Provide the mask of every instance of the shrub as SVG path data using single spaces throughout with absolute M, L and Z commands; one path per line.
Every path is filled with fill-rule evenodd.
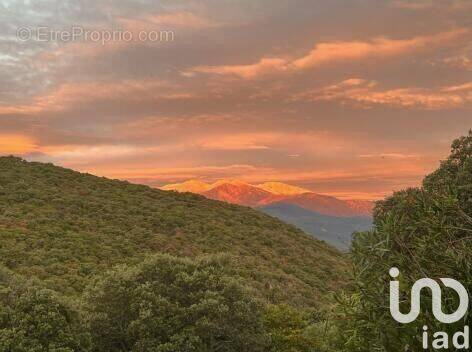
M 85 293 L 85 307 L 88 325 L 96 351 L 160 351 L 203 352 L 207 351 L 240 352 L 262 351 L 264 341 L 264 336 L 260 308 L 239 283 L 228 275 L 225 258 L 215 257 L 193 261 L 166 255 L 157 255 L 134 267 L 122 266 L 105 274 L 91 285 Z

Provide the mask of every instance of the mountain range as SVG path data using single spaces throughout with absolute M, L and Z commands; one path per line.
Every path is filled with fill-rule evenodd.
M 329 216 L 310 211 L 295 205 L 280 203 L 274 203 L 258 209 L 287 223 L 293 224 L 301 229 L 305 232 L 336 247 L 341 250 L 345 251 L 349 249 L 352 239 L 352 232 L 369 230 L 373 226 L 372 218 L 360 216 L 354 217 L 343 217 Z
M 237 180 L 221 180 L 211 184 L 197 180 L 190 180 L 185 182 L 171 184 L 161 187 L 162 190 L 195 193 L 200 194 L 208 198 L 225 202 L 252 207 L 288 223 L 294 225 L 318 239 L 322 240 L 343 251 L 348 250 L 350 246 L 353 232 L 369 230 L 372 226 L 372 210 L 374 203 L 369 200 L 361 200 L 353 199 L 343 200 L 327 195 L 319 194 L 307 189 L 280 182 L 270 182 L 254 185 Z
M 319 194 L 307 189 L 279 182 L 270 182 L 254 185 L 238 180 L 221 180 L 214 183 L 206 183 L 199 180 L 191 180 L 180 183 L 171 184 L 161 187 L 162 190 L 171 190 L 179 192 L 187 192 L 196 193 L 212 199 L 255 208 L 290 224 L 294 225 L 318 239 L 322 240 L 342 250 L 349 249 L 353 232 L 369 230 L 372 226 L 372 211 L 374 203 L 368 200 L 356 200 L 352 199 L 342 200 L 332 196 Z
M 196 180 L 191 180 L 180 183 L 172 184 L 161 187 L 162 190 L 172 190 L 180 192 L 188 192 L 200 194 L 209 198 L 235 204 L 253 207 L 260 207 L 276 203 L 292 204 L 317 213 L 330 216 L 347 217 L 363 216 L 370 217 L 372 212 L 373 202 L 368 200 L 342 200 L 331 196 L 319 194 L 309 190 L 295 186 L 279 182 L 270 182 L 254 185 L 237 180 L 221 180 L 211 184 Z

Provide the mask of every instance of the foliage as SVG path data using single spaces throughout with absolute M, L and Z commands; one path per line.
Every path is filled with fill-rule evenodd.
M 409 290 L 417 279 L 428 277 L 436 279 L 443 277 L 451 277 L 461 282 L 472 293 L 472 207 L 472 131 L 468 136 L 460 138 L 453 143 L 451 156 L 441 164 L 438 170 L 425 178 L 422 188 L 408 189 L 397 193 L 377 204 L 374 214 L 375 230 L 357 235 L 352 248 L 352 255 L 355 267 L 357 292 L 344 302 L 339 310 L 345 313 L 348 323 L 342 323 L 347 334 L 341 335 L 343 351 L 422 351 L 421 338 L 423 325 L 427 325 L 430 331 L 455 332 L 472 323 L 470 316 L 455 324 L 444 325 L 435 320 L 431 310 L 432 305 L 430 292 L 423 292 L 422 303 L 422 315 L 412 324 L 403 325 L 395 322 L 389 313 L 389 268 L 398 267 L 401 273 L 400 281 L 405 311 L 409 309 Z M 449 290 L 443 290 L 443 309 L 448 312 L 454 311 L 458 304 L 458 297 Z
M 19 278 L 5 270 L 0 270 L 0 351 L 25 352 L 61 352 L 88 351 L 89 344 L 86 332 L 81 326 L 78 314 L 66 303 L 53 292 Z
M 279 305 L 269 305 L 266 309 L 264 317 L 265 326 L 270 342 L 270 347 L 269 351 L 278 352 L 300 352 L 321 351 L 320 346 L 324 337 L 320 328 L 323 324 L 323 320 L 318 316 L 309 310 L 301 310 L 285 304 Z
M 347 259 L 333 248 L 276 219 L 252 209 L 210 200 L 196 195 L 162 191 L 148 187 L 83 174 L 48 164 L 32 163 L 13 157 L 1 157 L 0 162 L 0 263 L 16 273 L 41 280 L 46 287 L 73 297 L 80 294 L 93 276 L 120 264 L 137 264 L 146 254 L 165 253 L 193 258 L 204 254 L 227 253 L 235 260 L 237 274 L 244 278 L 255 296 L 265 301 L 275 303 L 290 303 L 299 307 L 328 302 L 328 293 L 342 287 L 346 281 Z
M 251 352 L 262 351 L 264 344 L 264 335 L 259 304 L 247 294 L 241 285 L 227 274 L 224 258 L 218 257 L 195 261 L 163 255 L 158 255 L 147 260 L 136 267 L 120 267 L 107 273 L 95 281 L 85 294 L 87 318 L 96 351 L 160 351 L 203 352 L 207 351 L 236 352 Z

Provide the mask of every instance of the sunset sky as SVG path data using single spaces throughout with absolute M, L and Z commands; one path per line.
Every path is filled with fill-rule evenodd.
M 252 183 L 281 181 L 340 197 L 376 199 L 394 190 L 416 185 L 446 157 L 452 140 L 472 128 L 472 1 L 286 0 L 125 1 L 121 0 L 39 1 L 0 0 L 0 155 L 15 154 L 30 160 L 48 162 L 94 174 L 157 186 L 192 179 L 211 181 L 223 178 L 235 178 Z M 58 41 L 19 40 L 17 30 L 23 27 L 35 29 L 41 26 L 66 31 L 77 25 L 87 30 L 158 31 L 172 31 L 175 36 L 173 41 L 111 41 L 103 44 L 92 40 Z

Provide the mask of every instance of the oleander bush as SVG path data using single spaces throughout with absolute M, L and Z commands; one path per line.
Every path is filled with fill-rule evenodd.
M 403 190 L 378 203 L 374 212 L 375 229 L 369 232 L 357 234 L 352 249 L 352 255 L 355 271 L 355 293 L 345 298 L 338 308 L 337 314 L 343 317 L 340 330 L 344 330 L 342 348 L 346 351 L 381 351 L 390 352 L 423 350 L 422 341 L 423 326 L 427 325 L 430 332 L 441 331 L 451 334 L 472 323 L 470 314 L 456 324 L 444 324 L 437 322 L 432 313 L 431 293 L 425 289 L 422 294 L 421 316 L 414 322 L 406 325 L 396 323 L 389 312 L 389 269 L 396 266 L 401 272 L 400 280 L 404 304 L 402 311 L 410 311 L 410 289 L 416 280 L 426 277 L 437 279 L 444 277 L 453 278 L 461 282 L 472 293 L 472 132 L 454 141 L 450 156 L 442 162 L 439 168 L 424 179 L 422 187 Z M 443 311 L 452 313 L 458 306 L 458 297 L 453 291 L 443 288 Z

